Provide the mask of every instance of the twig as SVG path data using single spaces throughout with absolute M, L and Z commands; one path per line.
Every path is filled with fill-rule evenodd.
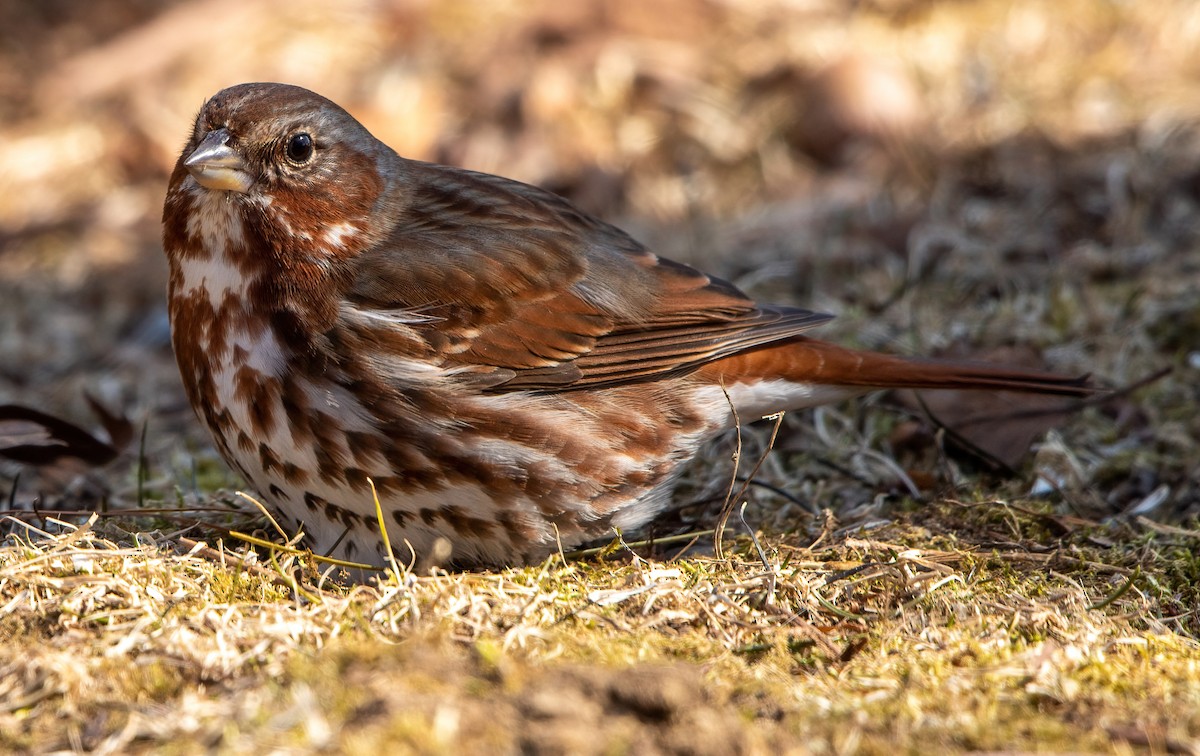
M 1130 590 L 1141 574 L 1141 570 L 1139 565 L 1119 588 L 1104 599 L 1088 606 L 1088 609 L 1093 611 L 1103 609 L 1114 602 Z
M 372 477 L 367 477 L 367 481 L 371 489 L 375 508 L 375 512 L 383 542 L 385 554 L 397 583 L 401 582 L 402 574 L 392 549 L 380 500 Z
M 292 540 L 283 529 L 263 504 L 253 497 L 242 491 L 236 491 L 235 495 L 240 497 L 254 504 L 268 520 L 283 539 L 288 542 Z
M 766 603 L 772 606 L 775 602 L 775 594 L 777 582 L 777 576 L 774 567 L 770 562 L 754 530 L 745 519 L 745 512 L 748 504 L 744 501 L 739 510 L 739 518 L 746 529 L 761 561 L 768 579 L 768 590 Z
M 737 473 L 740 463 L 742 448 L 742 440 L 740 419 L 727 389 L 722 379 L 720 386 L 733 416 L 736 439 L 736 444 L 733 459 L 733 469 L 729 485 L 714 534 L 714 552 L 717 558 L 723 558 L 723 535 L 727 521 L 732 511 L 733 492 L 737 479 Z
M 724 529 L 737 501 L 742 500 L 748 490 L 750 483 L 755 477 L 773 448 L 784 417 L 786 413 L 780 412 L 765 417 L 764 419 L 774 418 L 775 422 L 765 449 L 748 475 L 737 495 L 733 497 L 727 497 L 716 529 L 717 533 L 715 537 L 716 554 L 719 558 L 723 558 L 722 542 Z M 739 430 L 738 441 L 738 451 L 740 456 L 741 444 L 741 439 Z M 732 480 L 729 492 L 733 490 Z M 736 466 L 734 479 L 736 482 Z M 737 421 L 737 416 L 735 411 L 735 421 Z

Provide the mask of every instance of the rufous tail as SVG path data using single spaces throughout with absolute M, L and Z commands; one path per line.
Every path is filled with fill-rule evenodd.
M 1069 396 L 1085 396 L 1096 392 L 1088 383 L 1089 376 L 1069 377 L 1046 372 L 979 363 L 901 357 L 878 353 L 853 350 L 820 340 L 799 337 L 773 346 L 731 356 L 706 365 L 699 371 L 704 377 L 727 384 L 778 379 L 806 384 L 847 387 L 860 387 L 865 390 L 894 388 L 1010 391 Z

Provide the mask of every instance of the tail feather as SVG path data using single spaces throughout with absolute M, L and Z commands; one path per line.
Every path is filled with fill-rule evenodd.
M 706 365 L 700 372 L 703 377 L 729 384 L 765 379 L 780 379 L 802 384 L 860 388 L 864 390 L 898 388 L 1010 391 L 1065 396 L 1085 396 L 1096 392 L 1089 384 L 1089 376 L 1069 377 L 1046 372 L 963 361 L 946 361 L 903 357 L 850 349 L 819 340 L 801 337 L 763 349 L 738 354 Z

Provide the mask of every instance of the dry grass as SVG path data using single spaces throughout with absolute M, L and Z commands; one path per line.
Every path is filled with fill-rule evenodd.
M 8 751 L 706 753 L 876 753 L 953 751 L 1200 752 L 1200 220 L 1199 7 L 1189 0 L 1135 3 L 1002 1 L 692 2 L 347 3 L 202 0 L 170 4 L 105 0 L 61 11 L 51 4 L 0 10 L 0 291 L 0 399 L 88 422 L 85 389 L 147 431 L 106 468 L 0 466 L 0 486 L 10 503 L 0 557 L 0 747 Z M 634 231 L 658 251 L 728 276 L 760 298 L 838 312 L 826 333 L 846 343 L 920 353 L 957 348 L 977 355 L 1020 344 L 1044 362 L 1118 388 L 1168 369 L 1158 381 L 1075 411 L 1006 471 L 990 472 L 896 396 L 786 418 L 753 486 L 735 499 L 725 560 L 712 556 L 712 536 L 731 478 L 732 436 L 699 460 L 654 542 L 494 573 L 446 574 L 420 566 L 376 583 L 349 586 L 307 557 L 245 545 L 231 529 L 282 542 L 256 510 L 228 492 L 240 486 L 197 433 L 165 341 L 157 216 L 167 172 L 191 114 L 218 87 L 247 78 L 295 81 L 333 96 L 401 151 L 545 184 Z M 738 470 L 744 475 L 765 453 L 770 426 L 742 435 Z M 1007 412 L 974 399 L 966 408 L 936 403 L 940 415 Z M 1029 447 L 1011 417 L 983 433 Z
M 214 744 L 236 752 L 253 747 L 427 750 L 527 742 L 537 750 L 572 737 L 597 746 L 642 743 L 687 748 L 698 711 L 714 716 L 698 752 L 722 752 L 733 741 L 754 753 L 794 746 L 880 752 L 897 737 L 926 747 L 989 749 L 1036 745 L 1053 750 L 1102 748 L 1114 737 L 1162 750 L 1188 749 L 1200 721 L 1200 646 L 1180 628 L 1195 621 L 1165 614 L 1193 585 L 1176 572 L 1200 532 L 1146 535 L 1134 565 L 1127 548 L 1100 546 L 1101 536 L 1078 534 L 1049 551 L 1027 551 L 1029 546 L 930 548 L 931 534 L 916 525 L 887 525 L 865 538 L 831 532 L 815 550 L 771 542 L 767 565 L 749 557 L 745 542 L 727 562 L 701 557 L 651 562 L 618 548 L 615 561 L 548 563 L 519 570 L 472 574 L 401 574 L 377 585 L 337 586 L 290 554 L 265 567 L 256 552 L 212 550 L 163 533 L 102 535 L 90 524 L 54 535 L 35 530 L 0 551 L 0 612 L 9 631 L 0 661 L 1 729 L 6 749 L 40 751 L 68 747 L 109 752 L 165 744 L 188 752 Z M 1041 527 L 1010 507 L 947 505 L 935 517 L 961 536 L 995 529 L 992 518 L 1034 529 Z M 615 726 L 596 743 L 588 728 Z

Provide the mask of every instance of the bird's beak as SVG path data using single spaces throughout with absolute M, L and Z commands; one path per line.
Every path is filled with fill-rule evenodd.
M 185 159 L 183 164 L 199 184 L 209 189 L 224 191 L 248 192 L 253 181 L 241 156 L 228 144 L 231 136 L 226 128 L 221 128 L 210 132 L 205 136 L 198 147 Z

